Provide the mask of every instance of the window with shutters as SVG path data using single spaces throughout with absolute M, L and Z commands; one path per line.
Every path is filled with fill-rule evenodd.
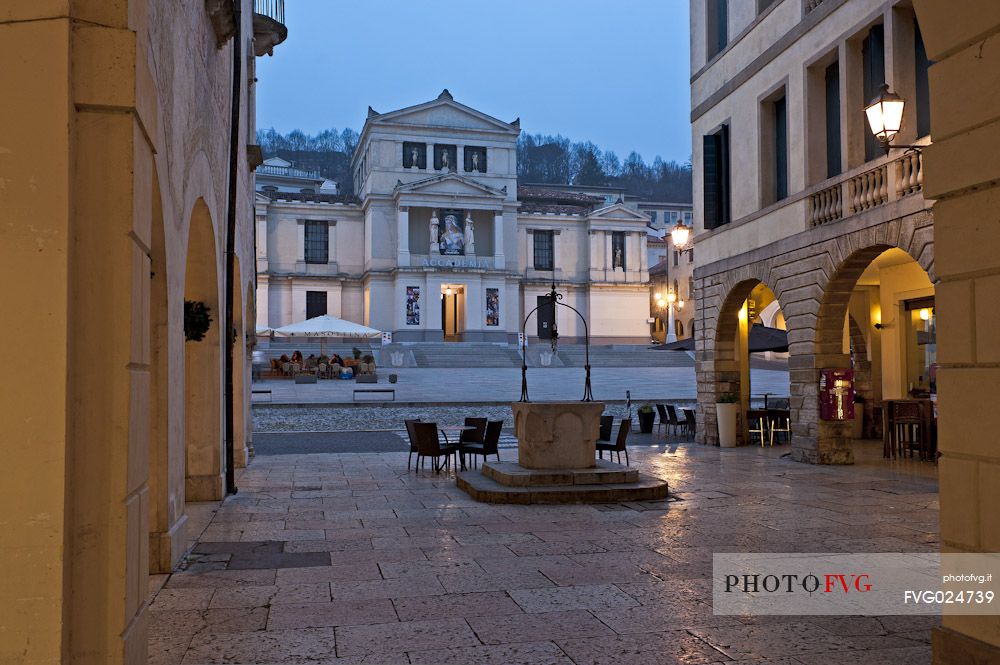
M 306 318 L 309 319 L 327 314 L 327 292 L 323 291 L 306 291 Z
M 781 87 L 760 102 L 760 156 L 761 160 L 760 197 L 760 206 L 766 206 L 786 198 L 788 194 L 788 148 L 787 103 L 785 88 Z
M 880 89 L 885 81 L 884 25 L 875 25 L 869 31 L 862 43 L 862 68 L 863 99 L 865 105 L 879 94 Z M 863 132 L 865 149 L 865 161 L 870 161 L 884 154 L 884 150 L 869 128 L 866 115 L 858 112 L 856 122 L 860 125 Z
M 304 246 L 305 252 L 305 262 L 311 264 L 324 264 L 328 263 L 329 257 L 329 238 L 328 223 L 324 221 L 316 221 L 310 220 L 305 222 L 304 232 L 305 236 Z
M 825 68 L 824 77 L 825 99 L 825 109 L 826 177 L 830 178 L 840 174 L 842 169 L 841 147 L 840 94 L 840 79 L 839 62 L 834 62 Z
M 730 222 L 730 143 L 728 125 L 722 125 L 715 133 L 703 136 L 703 181 L 704 203 L 704 224 L 706 230 L 713 229 Z
M 533 265 L 536 270 L 543 270 L 550 271 L 554 269 L 554 233 L 550 230 L 535 230 L 533 233 Z
M 707 11 L 706 24 L 707 59 L 710 60 L 727 47 L 728 39 L 728 0 L 706 0 Z
M 918 25 L 914 22 L 915 73 L 915 101 L 917 136 L 922 137 L 930 134 L 929 71 L 929 67 L 932 63 L 928 58 L 925 45 Z

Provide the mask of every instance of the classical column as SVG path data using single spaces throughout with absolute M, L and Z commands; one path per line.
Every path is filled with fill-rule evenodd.
M 465 145 L 458 145 L 456 148 L 456 160 L 455 169 L 456 173 L 465 173 L 465 161 L 464 157 Z
M 505 268 L 504 239 L 504 218 L 502 210 L 494 213 L 494 268 L 500 270 Z
M 677 342 L 675 322 L 675 303 L 668 303 L 667 306 L 668 316 L 667 329 L 665 339 L 665 343 Z
M 603 232 L 605 239 L 605 262 L 606 279 L 610 279 L 607 274 L 613 275 L 614 271 L 614 262 L 612 244 L 612 233 L 605 231 Z
M 648 272 L 648 255 L 647 234 L 643 231 L 639 237 L 640 267 L 640 272 L 645 276 Z M 644 278 L 642 276 L 641 279 L 648 279 L 648 276 Z
M 397 213 L 397 267 L 409 267 L 410 263 L 409 238 L 409 210 L 407 206 L 399 206 Z

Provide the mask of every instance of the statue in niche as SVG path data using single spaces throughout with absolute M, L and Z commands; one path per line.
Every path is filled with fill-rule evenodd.
M 464 238 L 465 254 L 475 254 L 474 233 L 474 223 L 470 213 L 467 213 L 465 220 Z
M 454 255 L 460 255 L 464 254 L 465 240 L 462 230 L 459 226 L 457 217 L 452 214 L 445 215 L 445 231 L 441 234 L 440 247 L 441 254 Z
M 431 253 L 437 253 L 439 245 L 439 220 L 437 216 L 437 212 L 435 209 L 432 213 L 430 221 L 430 243 Z
M 411 150 L 411 168 L 415 169 L 419 168 L 419 153 L 418 148 L 414 146 Z
M 442 150 L 440 159 L 441 165 L 442 170 L 449 171 L 450 169 L 450 158 L 448 150 Z
M 616 248 L 614 253 L 613 262 L 613 269 L 615 270 L 620 269 L 624 270 L 623 256 L 621 248 Z
M 478 172 L 480 171 L 479 162 L 479 152 L 473 152 L 471 156 L 471 160 L 472 170 Z

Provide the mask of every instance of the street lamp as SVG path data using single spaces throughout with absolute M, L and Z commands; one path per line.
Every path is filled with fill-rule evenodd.
M 690 228 L 682 223 L 684 222 L 679 219 L 676 225 L 671 229 L 670 234 L 674 248 L 680 251 L 686 248 L 690 239 Z
M 659 293 L 656 302 L 660 310 L 667 309 L 668 315 L 667 329 L 665 337 L 665 343 L 677 342 L 674 318 L 675 312 L 680 310 L 684 304 L 683 300 L 679 300 L 671 287 L 665 298 L 659 298 Z
M 905 104 L 905 99 L 890 91 L 887 84 L 883 84 L 880 88 L 879 94 L 868 103 L 864 109 L 870 129 L 873 134 L 885 148 L 887 153 L 890 148 L 903 148 L 920 152 L 920 146 L 910 145 L 892 145 L 891 142 L 901 129 Z

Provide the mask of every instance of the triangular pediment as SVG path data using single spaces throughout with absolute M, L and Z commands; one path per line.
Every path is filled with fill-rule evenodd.
M 386 113 L 369 116 L 368 123 L 375 125 L 407 125 L 419 127 L 438 127 L 452 129 L 491 131 L 501 131 L 515 134 L 520 130 L 515 123 L 507 123 L 455 101 L 446 90 L 437 99 L 421 104 Z
M 399 184 L 395 189 L 396 195 L 407 194 L 436 194 L 450 196 L 468 196 L 505 198 L 506 194 L 504 191 L 485 185 L 475 180 L 452 173 L 432 177 L 405 184 Z
M 593 211 L 589 216 L 590 220 L 613 221 L 642 222 L 646 224 L 650 221 L 648 216 L 643 213 L 639 212 L 620 203 L 618 203 Z

